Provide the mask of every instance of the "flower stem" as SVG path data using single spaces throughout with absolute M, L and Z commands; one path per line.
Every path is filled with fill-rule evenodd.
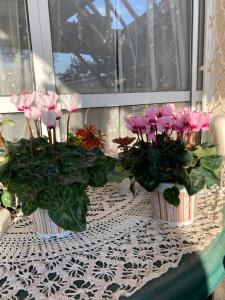
M 52 142 L 52 136 L 51 129 L 49 128 L 47 129 L 48 133 L 49 141 L 52 157 L 52 159 L 55 160 L 54 151 L 54 146 Z
M 33 138 L 33 134 L 32 131 L 30 124 L 30 122 L 28 118 L 26 118 L 26 122 L 29 134 L 31 140 Z
M 140 137 L 138 133 L 137 134 L 137 138 L 140 143 Z
M 144 141 L 143 137 L 142 132 L 143 131 L 139 130 L 140 132 L 141 140 Z
M 69 140 L 69 132 L 70 120 L 71 114 L 69 111 L 67 122 L 67 144 Z
M 34 120 L 35 128 L 36 126 L 37 137 L 40 137 L 40 135 L 41 137 L 39 128 L 38 124 L 38 120 Z
M 42 122 L 40 118 L 38 122 L 39 124 L 40 132 L 40 136 L 42 136 Z
M 54 127 L 53 129 L 53 139 L 55 145 L 56 143 L 56 131 Z
M 30 148 L 32 156 L 35 156 L 35 151 L 33 137 L 32 128 L 31 130 L 30 122 L 28 118 L 26 118 L 26 122 L 29 134 L 30 140 Z

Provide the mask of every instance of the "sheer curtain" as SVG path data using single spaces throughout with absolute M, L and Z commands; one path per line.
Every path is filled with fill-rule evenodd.
M 148 91 L 189 90 L 190 65 L 191 13 L 191 8 L 190 1 L 182 0 L 166 0 L 158 1 L 154 0 L 142 1 L 142 8 L 138 2 L 125 0 L 117 0 L 117 5 L 123 13 L 122 4 L 133 3 L 133 16 L 134 20 L 127 26 L 121 32 L 119 45 L 121 46 L 123 55 L 119 62 L 123 71 L 122 76 L 126 78 L 122 91 L 128 92 Z M 141 8 L 146 11 L 141 15 Z
M 183 0 L 89 0 L 69 0 L 66 6 L 63 0 L 49 0 L 50 16 L 54 57 L 54 64 L 59 92 L 78 91 L 86 93 L 147 92 L 158 91 L 189 90 L 190 67 L 191 13 L 191 1 Z
M 0 95 L 9 95 L 13 93 L 18 93 L 25 90 L 28 91 L 32 91 L 33 87 L 33 81 L 30 57 L 31 50 L 30 46 L 26 10 L 26 2 L 23 0 L 1 0 L 0 3 Z

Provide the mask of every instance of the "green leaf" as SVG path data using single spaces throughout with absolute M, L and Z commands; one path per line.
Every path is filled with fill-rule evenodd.
M 80 189 L 75 186 L 69 186 L 67 187 L 61 187 L 57 188 L 57 192 L 55 195 L 55 206 L 48 209 L 50 217 L 55 223 L 66 230 L 83 231 L 86 227 L 86 219 L 87 207 L 89 203 L 89 200 L 84 190 Z
M 195 150 L 191 152 L 199 159 L 200 159 L 204 157 L 209 156 L 216 155 L 216 149 L 215 145 L 208 143 L 204 143 L 204 144 L 197 146 Z
M 158 167 L 159 153 L 158 149 L 156 149 L 152 147 L 148 147 L 146 155 L 146 157 L 147 163 L 144 167 L 142 164 L 142 168 L 145 167 L 148 171 L 151 176 L 157 176 L 158 174 Z M 145 155 L 143 152 L 144 156 L 145 156 Z
M 107 178 L 108 174 L 113 170 L 111 169 L 115 167 L 115 159 L 114 159 L 110 157 L 105 157 L 102 159 L 97 160 L 94 167 L 90 168 L 88 168 L 89 176 L 89 185 L 93 187 L 97 187 L 104 186 L 107 182 Z
M 104 186 L 107 182 L 107 174 L 102 171 L 102 169 L 92 168 L 94 169 L 89 170 L 89 174 L 90 178 L 89 181 L 89 185 L 93 187 L 99 187 Z
M 9 119 L 3 119 L 1 122 L 2 125 L 14 126 L 15 124 L 13 120 Z
M 187 150 L 188 151 L 184 151 L 183 155 L 182 160 L 184 164 L 184 166 L 188 166 L 192 164 L 193 162 L 193 156 L 192 152 Z
M 145 189 L 150 192 L 154 190 L 159 184 L 159 182 L 158 178 L 151 178 L 151 177 L 146 175 L 145 177 L 137 176 L 135 177 L 137 182 Z
M 206 179 L 205 178 L 204 174 L 200 171 L 202 170 L 198 168 L 196 168 L 192 170 L 189 175 L 190 181 L 190 185 L 187 185 L 185 186 L 187 190 L 189 195 L 193 195 L 200 191 L 200 190 L 204 188 Z
M 177 141 L 172 141 L 168 143 L 170 144 L 165 143 L 165 145 L 162 150 L 161 148 L 160 155 L 161 163 L 165 166 L 173 168 L 179 166 L 183 166 L 181 165 L 185 164 L 185 156 L 188 155 L 186 150 L 184 141 L 180 140 L 175 140 Z
M 11 176 L 11 171 L 7 166 L 7 162 L 5 165 L 4 163 L 1 167 L 0 165 L 0 182 L 4 184 L 5 186 L 6 184 L 10 178 Z
M 69 185 L 70 184 L 76 182 L 84 184 L 87 184 L 89 180 L 89 175 L 85 167 L 81 164 L 79 159 L 75 158 L 66 158 L 61 162 L 60 175 L 60 180 L 62 180 L 62 184 L 66 185 L 65 184 L 67 181 Z M 64 176 L 64 180 L 63 178 Z
M 29 215 L 35 211 L 38 206 L 37 205 L 36 199 L 39 191 L 39 187 L 35 189 L 32 185 L 26 184 L 17 183 L 13 181 L 10 181 L 7 187 L 10 192 L 16 194 L 18 197 L 20 203 L 21 201 L 22 205 L 22 210 L 25 215 Z
M 184 168 L 180 169 L 177 169 L 173 170 L 173 173 L 175 177 L 176 182 L 180 184 L 180 185 L 184 185 L 186 187 L 191 185 L 190 178 L 188 173 L 186 169 Z
M 55 199 L 56 195 L 56 188 L 53 186 L 49 184 L 49 186 L 45 187 L 39 194 L 38 192 L 37 199 L 37 203 L 38 207 L 42 208 L 43 209 L 49 209 L 54 208 L 54 207 L 57 203 L 56 204 L 57 199 Z
M 8 208 L 12 208 L 13 206 L 13 198 L 10 192 L 8 191 L 4 191 L 1 197 L 1 201 L 2 201 L 4 207 Z
M 34 201 L 23 201 L 22 204 L 22 210 L 23 214 L 27 216 L 30 215 L 35 212 L 35 211 L 38 207 L 36 202 Z
M 205 177 L 205 181 L 207 188 L 209 188 L 213 186 L 214 185 L 219 185 L 220 181 L 220 180 L 214 173 L 214 172 L 201 166 L 198 169 L 199 173 L 200 173 Z
M 180 203 L 180 199 L 179 197 L 180 193 L 178 188 L 175 186 L 171 187 L 173 188 L 168 188 L 164 190 L 163 195 L 166 201 L 171 204 L 177 207 L 178 207 Z
M 222 164 L 222 156 L 214 155 L 210 155 L 212 156 L 208 156 L 201 159 L 200 162 L 201 166 L 208 170 L 212 171 L 216 170 L 220 168 Z

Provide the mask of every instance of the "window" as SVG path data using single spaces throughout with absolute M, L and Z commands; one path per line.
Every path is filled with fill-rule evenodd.
M 64 0 L 49 0 L 49 7 L 51 26 L 54 66 L 57 90 L 62 93 L 77 91 L 85 94 L 90 93 L 130 93 L 164 91 L 181 91 L 190 89 L 191 18 L 192 14 L 191 1 L 183 0 L 97 0 L 91 1 L 75 0 L 69 1 L 66 6 Z
M 9 98 L 12 93 L 32 90 L 35 82 L 35 89 L 39 90 L 54 89 L 61 94 L 70 93 L 77 91 L 83 94 L 81 108 L 102 107 L 173 102 L 189 102 L 195 105 L 196 101 L 201 101 L 202 91 L 202 73 L 197 71 L 202 62 L 203 46 L 204 0 L 66 0 L 0 0 L 0 104 L 0 113 L 6 113 L 16 111 Z
M 33 81 L 31 61 L 31 49 L 29 37 L 26 7 L 26 2 L 23 0 L 1 0 L 0 3 L 0 95 L 5 96 L 14 93 L 19 93 L 23 91 L 33 91 Z

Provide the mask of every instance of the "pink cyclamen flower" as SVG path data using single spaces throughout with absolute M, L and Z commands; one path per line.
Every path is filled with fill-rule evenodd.
M 136 115 L 129 117 L 125 118 L 126 128 L 134 133 L 139 134 L 141 131 L 141 133 L 145 133 L 146 131 L 146 125 L 145 118 L 140 116 L 134 116 Z
M 161 132 L 168 132 L 168 131 L 173 129 L 174 121 L 174 117 L 170 115 L 168 115 L 163 116 L 157 119 L 157 124 L 156 122 L 157 128 L 157 130 Z
M 156 141 L 156 136 L 154 131 L 149 131 L 147 134 L 147 136 L 148 142 L 152 142 Z
M 58 96 L 55 92 L 51 91 L 47 91 L 47 94 L 40 93 L 38 92 L 36 93 L 35 102 L 38 108 L 38 109 L 43 111 L 47 109 L 50 110 L 55 110 L 57 107 Z
M 55 128 L 56 124 L 56 112 L 53 110 L 46 110 L 48 111 L 43 111 L 41 114 L 41 118 L 43 122 L 47 127 L 49 129 Z
M 15 94 L 11 96 L 11 101 L 16 107 L 18 111 L 24 111 L 25 109 L 29 109 L 31 105 L 34 100 L 35 96 L 35 93 L 27 94 L 23 93 L 19 95 L 15 95 Z
M 4 117 L 1 113 L 0 116 L 0 123 L 3 121 Z
M 174 116 L 175 114 L 175 105 L 173 104 L 166 104 L 168 105 L 164 105 L 162 106 L 160 111 L 162 116 Z
M 81 100 L 80 99 L 80 94 L 76 93 L 75 94 L 67 95 L 65 95 L 61 96 L 61 101 L 65 109 L 69 111 L 70 113 L 78 111 L 78 105 L 79 105 Z
M 42 98 L 44 94 L 43 92 L 39 92 L 35 91 L 35 94 L 34 103 L 39 110 L 41 111 L 45 111 L 46 109 L 47 108 L 43 106 L 43 100 Z
M 201 123 L 201 127 L 203 128 L 200 128 L 204 131 L 208 131 L 213 117 L 213 113 L 210 112 L 206 113 L 203 112 L 202 114 Z
M 153 106 L 145 110 L 144 115 L 144 116 L 150 120 L 154 121 L 155 120 L 160 116 L 161 116 L 161 107 L 157 106 Z
M 47 91 L 48 97 L 49 95 L 50 102 L 48 108 L 49 110 L 53 109 L 53 110 L 57 108 L 57 102 L 59 97 L 58 94 L 52 91 Z
M 41 116 L 41 112 L 37 107 L 33 106 L 24 110 L 24 116 L 29 119 L 31 119 L 38 120 Z
M 56 114 L 56 120 L 60 120 L 62 116 L 61 106 L 60 102 L 59 104 L 58 102 L 55 110 Z
M 173 125 L 173 130 L 177 131 L 179 133 L 186 133 L 184 132 L 188 131 L 189 127 L 188 123 L 186 121 L 185 113 L 183 112 L 177 112 L 175 115 L 175 117 Z
M 159 111 L 157 107 L 152 107 L 151 109 L 147 109 L 144 113 L 144 115 L 145 123 L 150 126 L 151 125 L 155 125 L 157 121 L 157 119 L 159 115 Z
M 189 126 L 191 131 L 195 132 L 199 132 L 201 129 L 205 131 L 207 131 L 209 128 L 210 123 L 212 119 L 212 115 L 211 113 L 207 113 L 201 112 L 191 111 L 193 112 L 186 112 L 185 114 L 185 118 L 186 122 Z

